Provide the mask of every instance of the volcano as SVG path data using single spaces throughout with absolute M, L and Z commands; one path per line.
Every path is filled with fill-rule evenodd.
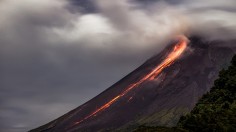
M 47 124 L 30 131 L 33 132 L 59 132 L 63 131 L 74 132 L 81 131 L 79 132 L 110 131 L 131 131 L 140 125 L 157 126 L 175 126 L 180 117 L 188 112 L 190 112 L 200 97 L 210 89 L 218 75 L 218 72 L 229 65 L 231 59 L 235 52 L 235 48 L 220 41 L 209 42 L 203 40 L 198 37 L 191 37 L 188 41 L 185 37 L 181 36 L 178 40 L 174 41 L 160 53 L 146 61 L 145 63 L 122 79 L 100 94 L 84 104 L 55 120 Z

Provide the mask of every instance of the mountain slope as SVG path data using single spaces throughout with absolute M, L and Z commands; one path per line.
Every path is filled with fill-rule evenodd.
M 235 55 L 232 60 L 232 65 L 226 70 L 222 70 L 219 75 L 219 79 L 215 80 L 214 86 L 210 91 L 202 97 L 194 108 L 191 112 L 191 113 L 185 116 L 181 117 L 178 126 L 186 129 L 187 130 L 198 132 L 199 131 L 203 131 L 207 132 L 212 131 L 224 131 L 231 132 L 236 131 L 236 55 Z
M 198 102 L 192 111 L 186 115 L 181 117 L 179 121 L 177 126 L 172 128 L 166 127 L 157 126 L 153 127 L 147 126 L 140 126 L 134 131 L 137 132 L 189 132 L 187 131 L 194 132 L 200 132 L 198 131 L 205 132 L 236 132 L 236 54 L 231 61 L 231 65 L 226 70 L 224 69 L 220 71 L 219 78 L 215 80 L 214 85 L 208 93 L 204 94 L 202 98 Z
M 178 122 L 179 117 L 192 110 L 192 109 L 200 97 L 209 90 L 218 75 L 219 70 L 229 65 L 230 60 L 234 53 L 232 49 L 228 47 L 223 47 L 220 45 L 203 41 L 196 37 L 190 39 L 187 51 L 186 49 L 183 56 L 167 67 L 163 69 L 161 73 L 153 80 L 147 81 L 139 85 L 134 89 L 130 91 L 124 96 L 120 98 L 106 109 L 100 112 L 95 114 L 87 119 L 83 120 L 86 117 L 121 93 L 129 86 L 137 82 L 150 72 L 165 59 L 172 50 L 174 46 L 174 44 L 167 47 L 164 51 L 148 60 L 141 66 L 118 82 L 91 100 L 72 111 L 57 119 L 39 128 L 32 130 L 32 132 L 43 131 L 97 131 L 126 130 L 131 130 L 137 126 L 144 124 L 149 125 L 174 126 Z

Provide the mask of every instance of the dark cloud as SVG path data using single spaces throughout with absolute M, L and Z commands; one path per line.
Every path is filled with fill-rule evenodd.
M 94 5 L 93 0 L 69 0 L 70 4 L 70 7 L 73 7 L 68 9 L 70 10 L 73 11 L 79 11 L 85 13 L 95 13 L 97 10 L 96 6 Z
M 235 2 L 231 0 L 224 2 L 216 2 L 212 0 L 195 2 L 181 1 L 177 3 L 171 0 L 167 1 L 157 1 L 144 7 L 136 1 L 130 2 L 126 0 L 113 1 L 109 0 L 99 0 L 83 2 L 79 0 L 70 1 L 60 0 L 42 0 L 38 1 L 32 0 L 17 1 L 13 0 L 2 0 L 0 3 L 0 43 L 1 47 L 0 58 L 0 67 L 1 73 L 0 80 L 0 121 L 0 131 L 15 132 L 21 132 L 37 127 L 54 119 L 69 111 L 87 101 L 110 86 L 140 65 L 148 58 L 162 50 L 167 42 L 175 35 L 186 32 L 190 32 L 201 34 L 215 38 L 222 36 L 227 39 L 235 37 Z
M 143 4 L 149 5 L 157 2 L 165 2 L 171 4 L 175 4 L 173 5 L 179 4 L 183 2 L 183 0 L 133 0 L 133 1 L 142 3 Z

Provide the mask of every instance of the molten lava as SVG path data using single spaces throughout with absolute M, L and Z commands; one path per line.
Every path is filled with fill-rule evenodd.
M 85 117 L 79 121 L 75 122 L 72 126 L 77 125 L 86 120 L 92 117 L 97 115 L 98 113 L 103 111 L 110 107 L 110 106 L 122 97 L 126 95 L 127 93 L 141 84 L 146 81 L 152 80 L 156 79 L 154 78 L 159 75 L 163 70 L 164 69 L 173 63 L 176 59 L 180 57 L 180 56 L 185 50 L 187 46 L 187 38 L 183 36 L 180 36 L 179 39 L 178 43 L 177 43 L 172 51 L 160 65 L 159 65 L 149 73 L 142 78 L 137 82 L 130 85 L 121 93 L 113 98 L 105 104 L 100 107 Z M 131 97 L 130 99 L 132 99 Z

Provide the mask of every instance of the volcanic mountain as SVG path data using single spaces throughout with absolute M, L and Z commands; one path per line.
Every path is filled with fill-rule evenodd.
M 173 42 L 160 53 L 146 61 L 145 63 L 122 79 L 94 98 L 82 105 L 59 118 L 47 124 L 30 131 L 33 132 L 59 132 L 63 131 L 74 132 L 115 131 L 131 131 L 139 125 L 158 126 L 175 126 L 180 117 L 190 111 L 194 106 L 200 97 L 209 90 L 221 69 L 228 66 L 234 51 L 232 46 L 226 44 L 226 42 L 216 41 L 212 42 L 204 41 L 198 37 L 192 37 L 188 40 L 182 36 L 178 40 Z

